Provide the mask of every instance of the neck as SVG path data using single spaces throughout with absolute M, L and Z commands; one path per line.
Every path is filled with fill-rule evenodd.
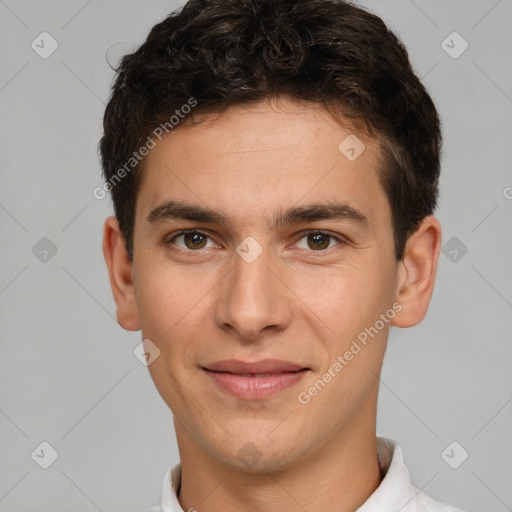
M 197 446 L 181 424 L 175 421 L 182 468 L 182 481 L 179 493 L 179 501 L 184 511 L 219 512 L 237 512 L 244 510 L 263 512 L 270 509 L 298 511 L 311 510 L 321 510 L 325 512 L 352 512 L 361 506 L 379 486 L 382 479 L 377 453 L 377 442 L 374 424 L 365 429 L 358 426 L 339 432 L 311 457 L 306 457 L 286 470 L 257 473 L 245 472 L 220 463 Z

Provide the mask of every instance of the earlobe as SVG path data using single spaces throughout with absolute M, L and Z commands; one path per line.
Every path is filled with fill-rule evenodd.
M 118 323 L 126 330 L 135 331 L 140 329 L 140 325 L 135 297 L 135 290 L 132 275 L 132 263 L 128 256 L 123 236 L 121 232 L 117 218 L 113 216 L 106 218 L 104 225 L 103 244 L 103 251 L 109 274 L 110 283 L 114 299 L 117 307 L 116 314 Z
M 425 317 L 433 293 L 437 268 L 441 246 L 441 227 L 439 221 L 434 216 L 428 216 L 422 220 L 416 231 L 408 238 L 403 259 L 400 263 L 396 299 L 403 307 L 392 321 L 392 325 L 399 327 L 411 327 L 421 322 Z

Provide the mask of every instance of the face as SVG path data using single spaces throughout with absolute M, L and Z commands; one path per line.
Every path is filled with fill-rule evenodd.
M 400 286 L 405 282 L 405 268 L 395 260 L 390 206 L 378 180 L 379 143 L 356 134 L 366 147 L 356 159 L 349 143 L 341 144 L 354 131 L 340 126 L 324 111 L 281 99 L 278 104 L 231 109 L 221 115 L 203 116 L 198 124 L 181 127 L 159 143 L 148 155 L 137 200 L 132 268 L 134 305 L 126 315 L 141 329 L 148 351 L 158 355 L 148 368 L 160 394 L 174 414 L 178 443 L 192 447 L 230 466 L 250 471 L 248 460 L 257 460 L 257 470 L 279 470 L 295 464 L 328 446 L 334 439 L 373 428 L 380 371 L 390 325 L 401 307 L 396 304 Z

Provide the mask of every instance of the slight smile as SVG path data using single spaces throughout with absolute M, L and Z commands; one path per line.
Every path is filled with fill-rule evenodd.
M 310 369 L 287 361 L 272 359 L 265 359 L 254 362 L 247 362 L 231 359 L 216 362 L 202 367 L 220 389 L 242 400 L 259 400 L 268 398 L 285 389 L 299 382 Z

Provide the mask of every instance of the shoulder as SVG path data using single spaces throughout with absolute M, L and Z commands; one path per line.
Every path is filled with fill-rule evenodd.
M 465 512 L 444 502 L 437 501 L 433 498 L 412 484 L 409 472 L 404 462 L 403 451 L 400 445 L 391 439 L 378 436 L 377 443 L 379 462 L 385 476 L 379 487 L 369 499 L 367 508 L 362 508 L 360 512 L 374 512 L 386 508 L 390 510 L 395 509 L 404 512 Z

